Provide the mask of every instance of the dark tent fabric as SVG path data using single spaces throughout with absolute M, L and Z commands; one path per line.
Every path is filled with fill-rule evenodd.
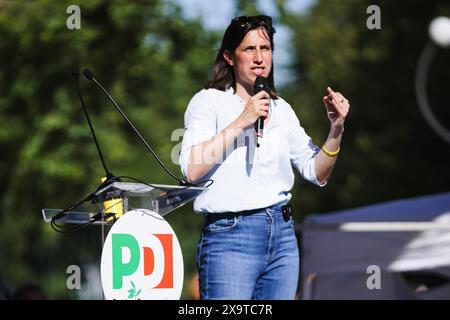
M 306 217 L 301 227 L 302 265 L 302 299 L 450 299 L 450 192 L 428 196 L 394 201 L 326 214 L 313 214 Z M 378 277 L 378 285 L 374 287 L 374 277 Z

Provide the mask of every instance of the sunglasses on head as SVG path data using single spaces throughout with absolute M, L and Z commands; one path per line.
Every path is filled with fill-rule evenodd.
M 264 15 L 259 15 L 255 16 L 240 16 L 232 19 L 231 22 L 233 24 L 238 24 L 242 27 L 244 27 L 248 25 L 248 24 L 255 23 L 255 22 L 262 26 L 271 26 L 272 24 L 272 19 L 270 16 Z

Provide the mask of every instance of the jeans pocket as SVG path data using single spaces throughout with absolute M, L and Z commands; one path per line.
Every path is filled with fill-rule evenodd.
M 238 224 L 238 217 L 236 216 L 232 218 L 226 218 L 220 219 L 210 223 L 206 224 L 204 230 L 206 232 L 221 232 L 230 230 L 236 228 Z

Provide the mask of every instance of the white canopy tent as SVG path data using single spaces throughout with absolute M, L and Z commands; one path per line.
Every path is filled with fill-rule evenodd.
M 450 299 L 450 192 L 428 196 L 394 201 L 326 214 L 314 214 L 306 217 L 301 227 L 302 251 L 302 299 Z

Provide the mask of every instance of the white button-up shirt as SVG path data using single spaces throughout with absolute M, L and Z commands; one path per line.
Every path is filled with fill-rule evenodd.
M 271 99 L 269 111 L 270 116 L 260 147 L 256 148 L 255 131 L 253 126 L 248 127 L 235 141 L 234 146 L 222 158 L 200 181 L 211 179 L 215 182 L 206 191 L 194 200 L 194 208 L 195 212 L 208 213 L 236 212 L 267 207 L 276 204 L 289 202 L 291 196 L 290 191 L 294 183 L 294 175 L 291 163 L 297 168 L 303 178 L 319 186 L 323 186 L 327 183 L 320 184 L 316 178 L 315 165 L 315 156 L 320 149 L 313 143 L 311 138 L 306 134 L 291 106 L 280 97 L 276 100 Z M 179 163 L 184 177 L 187 178 L 188 166 L 192 147 L 211 138 L 223 130 L 243 112 L 246 103 L 231 89 L 224 91 L 213 89 L 204 89 L 197 93 L 191 100 L 185 113 L 185 131 L 182 144 Z

